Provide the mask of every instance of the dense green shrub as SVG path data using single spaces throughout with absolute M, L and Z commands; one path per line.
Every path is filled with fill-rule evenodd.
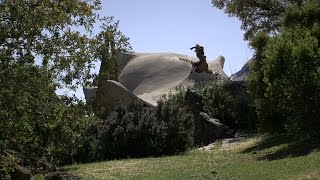
M 294 4 L 290 5 L 282 15 L 282 19 L 281 24 L 282 32 L 272 37 L 268 37 L 264 32 L 259 34 L 251 40 L 253 46 L 256 50 L 255 62 L 252 68 L 252 72 L 249 76 L 249 88 L 255 99 L 255 104 L 259 118 L 259 125 L 260 131 L 275 132 L 284 132 L 299 136 L 303 135 L 318 136 L 317 130 L 320 126 L 319 116 L 317 112 L 320 110 L 320 98 L 319 53 L 319 37 L 320 27 L 319 25 L 320 5 L 319 1 L 311 0 L 300 5 Z
M 14 167 L 15 162 L 16 160 L 15 158 L 11 156 L 7 156 L 3 151 L 0 151 L 0 179 L 2 180 L 7 179 L 9 180 L 10 178 L 10 173 Z
M 235 114 L 235 120 L 236 120 L 238 124 L 240 129 L 247 131 L 254 132 L 257 130 L 257 115 L 255 110 L 254 105 L 253 99 L 251 95 L 245 91 L 240 91 L 239 94 L 234 96 L 233 107 Z
M 267 84 L 264 80 L 264 75 L 262 67 L 263 67 L 263 59 L 265 58 L 265 54 L 266 46 L 269 40 L 270 40 L 267 34 L 263 32 L 259 32 L 255 37 L 251 39 L 251 45 L 254 49 L 256 51 L 251 65 L 250 67 L 251 71 L 247 78 L 246 84 L 250 92 L 253 97 L 253 104 L 256 110 L 256 113 L 258 117 L 257 126 L 260 132 L 271 132 L 269 133 L 278 132 L 284 132 L 284 129 L 282 121 L 283 120 L 281 114 L 277 111 L 277 107 L 273 105 L 270 99 L 265 96 Z
M 162 99 L 158 103 L 156 114 L 156 119 L 159 124 L 166 132 L 162 134 L 161 141 L 162 139 L 162 148 L 159 149 L 159 154 L 172 154 L 185 151 L 193 145 L 193 131 L 194 125 L 193 127 L 194 120 L 192 114 L 186 108 L 182 107 L 178 104 L 178 105 L 171 101 Z
M 245 86 L 243 82 L 231 82 L 223 84 L 219 83 L 215 83 L 206 86 L 200 90 L 205 111 L 206 111 L 213 117 L 217 118 L 223 123 L 227 125 L 231 128 L 240 128 L 244 130 L 254 131 L 256 128 L 255 124 L 257 120 L 256 114 L 253 105 L 253 99 L 247 91 Z
M 203 98 L 202 99 L 207 111 L 209 112 L 211 116 L 216 118 L 220 120 L 221 122 L 230 126 L 231 125 L 235 126 L 234 125 L 235 117 L 235 113 L 233 109 L 233 99 L 229 92 L 228 92 L 224 89 L 223 89 L 222 85 L 214 83 L 214 84 L 206 86 L 202 89 L 201 94 Z
M 174 92 L 170 91 L 169 93 L 165 95 L 161 98 L 163 103 L 163 99 L 165 101 L 167 101 L 172 104 L 174 104 L 180 107 L 186 106 L 185 105 L 185 96 L 188 89 L 182 86 L 177 86 L 179 87 L 176 87 Z
M 48 161 L 57 164 L 63 164 L 72 162 L 72 156 L 76 153 L 77 149 L 81 144 L 81 135 L 84 131 L 88 122 L 85 116 L 87 112 L 85 104 L 73 98 L 60 96 L 55 95 L 55 88 L 53 83 L 49 80 L 47 76 L 44 76 L 43 69 L 33 65 L 24 66 L 9 66 L 4 70 L 0 72 L 0 91 L 1 95 L 0 100 L 0 145 L 2 150 L 13 150 L 26 155 L 26 157 L 47 157 Z
M 81 145 L 78 149 L 76 155 L 75 153 L 74 160 L 77 162 L 81 163 L 92 162 L 94 161 L 103 159 L 102 156 L 101 149 L 99 146 L 99 140 L 98 135 L 103 123 L 102 120 L 94 117 L 92 117 L 90 123 L 85 131 L 82 135 L 82 140 Z
M 99 137 L 100 145 L 104 159 L 115 158 L 127 157 L 134 156 L 148 156 L 152 153 L 155 148 L 155 138 L 152 132 L 155 121 L 155 117 L 154 110 L 150 108 L 146 107 L 139 103 L 135 103 L 135 104 L 131 112 L 127 110 L 127 108 L 121 105 L 115 108 L 115 109 L 111 114 L 102 127 L 100 131 Z
M 88 127 L 90 123 L 96 119 L 90 115 L 90 110 L 88 111 L 87 105 L 80 101 L 76 99 L 68 97 L 64 97 L 62 100 L 59 111 L 55 111 L 60 115 L 55 117 L 57 119 L 52 119 L 50 131 L 45 132 L 47 140 L 47 153 L 52 159 L 53 157 L 54 162 L 61 165 L 66 164 L 72 163 L 77 160 L 73 158 L 76 154 L 83 142 L 83 135 Z M 68 100 L 70 102 L 65 102 Z
M 87 137 L 92 142 L 86 141 L 85 148 L 79 153 L 83 155 L 89 155 L 90 159 L 83 159 L 86 161 L 132 157 L 139 157 L 156 156 L 169 155 L 184 152 L 193 145 L 193 116 L 187 112 L 185 108 L 179 106 L 173 103 L 174 102 L 164 98 L 159 101 L 157 107 L 148 107 L 139 102 L 135 102 L 130 110 L 121 105 L 117 106 L 107 119 L 102 120 L 101 124 L 94 127 L 91 133 L 96 134 L 90 137 L 90 133 Z
M 318 39 L 311 34 L 309 30 L 296 28 L 293 30 L 286 30 L 282 35 L 271 40 L 267 47 L 266 53 L 266 57 L 263 62 L 264 80 L 268 86 L 267 86 L 265 95 L 277 109 L 277 112 L 282 115 L 283 125 L 286 131 L 290 133 L 304 133 L 317 134 L 318 129 L 320 126 L 318 113 L 320 109 L 320 85 L 319 66 L 318 66 L 320 55 Z

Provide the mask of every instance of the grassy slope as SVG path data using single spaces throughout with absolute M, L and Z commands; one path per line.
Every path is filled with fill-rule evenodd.
M 80 175 L 85 179 L 156 179 L 216 179 L 315 179 L 320 178 L 320 160 L 319 143 L 309 142 L 292 142 L 290 139 L 279 136 L 267 137 L 269 136 L 260 136 L 258 137 L 248 138 L 244 140 L 239 144 L 226 147 L 218 147 L 210 151 L 198 150 L 194 150 L 182 155 L 168 157 L 136 159 L 108 161 L 106 162 L 70 166 L 63 169 L 71 173 Z

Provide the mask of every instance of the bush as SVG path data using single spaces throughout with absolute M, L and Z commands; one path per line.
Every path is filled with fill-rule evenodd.
M 233 109 L 234 107 L 235 117 L 236 120 L 239 124 L 239 128 L 245 130 L 253 132 L 257 130 L 257 115 L 254 106 L 254 104 L 252 96 L 248 93 L 244 91 L 245 92 L 239 92 L 239 94 L 235 96 L 234 95 Z
M 136 101 L 130 110 L 121 105 L 117 106 L 107 119 L 102 120 L 101 124 L 96 127 L 93 131 L 97 136 L 91 136 L 94 144 L 86 144 L 88 150 L 79 153 L 89 155 L 90 159 L 84 161 L 100 160 L 120 158 L 170 155 L 178 153 L 184 152 L 193 145 L 193 116 L 183 108 L 178 106 L 168 99 L 164 98 L 159 101 L 157 107 L 148 107 Z
M 217 118 L 224 124 L 229 126 L 230 128 L 234 129 L 240 128 L 244 130 L 255 131 L 256 127 L 256 123 L 257 119 L 254 107 L 253 106 L 253 99 L 249 93 L 247 93 L 246 88 L 243 82 L 233 82 L 231 83 L 223 83 L 225 84 L 216 83 L 206 86 L 202 89 L 200 91 L 205 110 L 213 117 Z
M 265 54 L 266 46 L 270 39 L 266 33 L 261 32 L 251 39 L 251 45 L 256 51 L 251 65 L 250 66 L 251 73 L 248 75 L 246 83 L 251 96 L 253 97 L 253 105 L 256 111 L 257 117 L 257 122 L 256 126 L 258 127 L 259 132 L 267 132 L 271 133 L 276 132 L 283 132 L 284 130 L 281 113 L 277 112 L 277 107 L 273 105 L 270 99 L 265 96 L 267 86 L 268 86 L 264 80 L 263 63 L 263 59 L 265 58 Z
M 162 126 L 165 131 L 160 138 L 163 142 L 159 144 L 162 148 L 159 147 L 159 154 L 172 154 L 186 151 L 190 147 L 192 147 L 193 143 L 193 136 L 194 124 L 193 126 L 194 120 L 192 114 L 186 108 L 181 106 L 174 103 L 174 101 L 170 101 L 160 100 L 158 103 L 156 117 L 160 127 Z
M 179 87 L 176 87 L 174 92 L 171 92 L 171 91 L 167 94 L 160 98 L 163 99 L 160 101 L 164 102 L 162 101 L 168 101 L 168 103 L 177 105 L 177 106 L 181 107 L 185 106 L 185 97 L 187 90 L 188 89 L 182 86 L 177 86 Z
M 6 155 L 3 151 L 0 150 L 0 179 L 2 180 L 9 179 L 7 180 L 11 179 L 10 176 L 10 174 L 14 168 L 16 161 L 16 159 L 14 157 Z
M 319 64 L 320 54 L 319 49 L 320 29 L 319 22 L 320 8 L 320 2 L 315 0 L 310 0 L 299 6 L 295 4 L 290 5 L 282 15 L 281 27 L 282 31 L 274 36 L 268 38 L 267 34 L 261 34 L 253 38 L 252 44 L 256 51 L 256 61 L 253 66 L 251 75 L 249 75 L 249 86 L 251 91 L 255 97 L 255 103 L 260 123 L 259 125 L 260 131 L 277 132 L 284 132 L 289 134 L 293 134 L 299 137 L 305 135 L 319 137 L 318 130 L 320 126 L 319 116 L 320 104 L 320 77 Z
M 319 43 L 317 38 L 313 36 L 309 30 L 296 28 L 293 30 L 286 30 L 282 35 L 271 40 L 266 51 L 266 57 L 263 62 L 264 80 L 267 85 L 265 97 L 269 99 L 277 109 L 277 112 L 282 115 L 283 120 L 282 122 L 285 130 L 290 133 L 304 133 L 316 135 L 320 126 L 318 113 L 320 109 L 320 79 L 318 62 L 319 64 Z
M 64 164 L 73 162 L 72 157 L 77 151 L 81 143 L 82 134 L 86 128 L 88 122 L 86 116 L 87 108 L 84 103 L 74 98 L 58 96 L 55 93 L 55 85 L 50 81 L 48 76 L 44 76 L 42 68 L 33 65 L 19 66 L 9 65 L 5 70 L 0 72 L 0 91 L 1 95 L 0 100 L 0 146 L 2 150 L 13 150 L 21 154 L 25 154 L 25 158 L 40 158 L 44 157 L 50 162 L 56 164 Z
M 235 113 L 233 107 L 233 102 L 234 100 L 230 93 L 225 90 L 222 86 L 222 85 L 218 84 L 214 83 L 216 84 L 209 85 L 203 88 L 201 92 L 202 97 L 204 105 L 212 117 L 219 119 L 222 123 L 227 125 L 231 127 L 233 126 L 234 128 L 235 124 Z

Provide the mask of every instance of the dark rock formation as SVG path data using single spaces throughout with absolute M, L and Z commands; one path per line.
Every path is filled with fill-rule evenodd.
M 104 109 L 104 114 L 107 114 L 112 111 L 114 107 L 121 104 L 127 106 L 129 109 L 131 105 L 132 106 L 135 101 L 139 101 L 140 102 L 147 106 L 153 107 L 154 106 L 146 102 L 139 98 L 122 85 L 118 82 L 110 80 L 106 80 L 108 81 L 103 82 L 101 88 L 101 93 L 99 98 L 97 98 L 97 104 L 100 104 Z
M 80 180 L 81 178 L 79 176 L 63 172 L 54 172 L 49 174 L 43 179 L 48 180 Z
M 15 165 L 15 167 L 14 167 L 12 172 L 10 174 L 11 179 L 14 180 L 30 180 L 32 177 L 31 172 L 27 169 L 26 168 L 19 165 Z
M 199 94 L 195 91 L 188 89 L 185 96 L 185 103 L 187 106 L 189 110 L 191 110 L 195 118 L 194 127 L 194 144 L 197 146 L 201 146 L 209 144 L 213 142 L 217 139 L 220 139 L 228 137 L 232 137 L 232 135 L 236 132 L 234 132 L 227 126 L 221 123 L 218 119 L 210 117 L 205 111 L 204 106 L 202 102 L 202 98 L 200 94 Z
M 252 59 L 248 61 L 247 61 L 243 67 L 242 66 L 241 70 L 235 73 L 230 76 L 230 80 L 235 81 L 244 81 L 246 77 L 250 72 L 250 63 L 251 65 L 253 60 Z
M 35 174 L 41 172 L 51 172 L 56 170 L 56 167 L 49 161 L 45 158 L 44 157 L 40 158 L 35 155 L 31 153 L 27 154 L 12 150 L 7 150 L 3 151 L 0 151 L 0 162 L 4 159 L 1 158 L 7 159 L 5 158 L 11 159 L 9 163 L 4 160 L 8 164 L 7 165 L 13 168 L 7 169 L 7 174 L 8 172 L 11 178 L 12 179 L 22 180 L 29 179 L 27 180 L 32 179 L 32 174 Z M 0 173 L 0 180 L 1 178 L 2 177 Z

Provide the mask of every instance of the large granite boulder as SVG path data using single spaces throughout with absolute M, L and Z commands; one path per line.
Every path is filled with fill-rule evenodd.
M 100 100 L 106 109 L 111 109 L 119 103 L 129 104 L 134 100 L 141 100 L 149 105 L 157 106 L 156 105 L 161 96 L 175 90 L 179 86 L 187 87 L 198 86 L 208 83 L 211 83 L 218 79 L 226 79 L 229 77 L 223 72 L 224 61 L 224 57 L 220 56 L 215 61 L 208 61 L 209 70 L 213 72 L 212 74 L 204 72 L 200 73 L 193 72 L 192 69 L 191 61 L 196 62 L 198 58 L 191 57 L 184 55 L 172 53 L 128 53 L 120 55 L 118 61 L 119 71 L 118 78 L 119 82 L 111 81 L 107 81 L 102 83 L 103 96 L 98 99 Z M 87 101 L 95 100 L 97 89 L 96 87 L 84 87 L 83 90 Z M 187 61 L 180 60 L 182 59 L 187 59 Z
M 104 82 L 101 87 L 102 89 L 100 98 L 99 102 L 106 111 L 103 113 L 107 113 L 110 111 L 117 105 L 122 104 L 126 106 L 128 106 L 132 105 L 134 101 L 140 101 L 144 103 L 145 105 L 152 106 L 151 104 L 139 98 L 118 82 L 111 80 L 107 80 L 109 81 Z

